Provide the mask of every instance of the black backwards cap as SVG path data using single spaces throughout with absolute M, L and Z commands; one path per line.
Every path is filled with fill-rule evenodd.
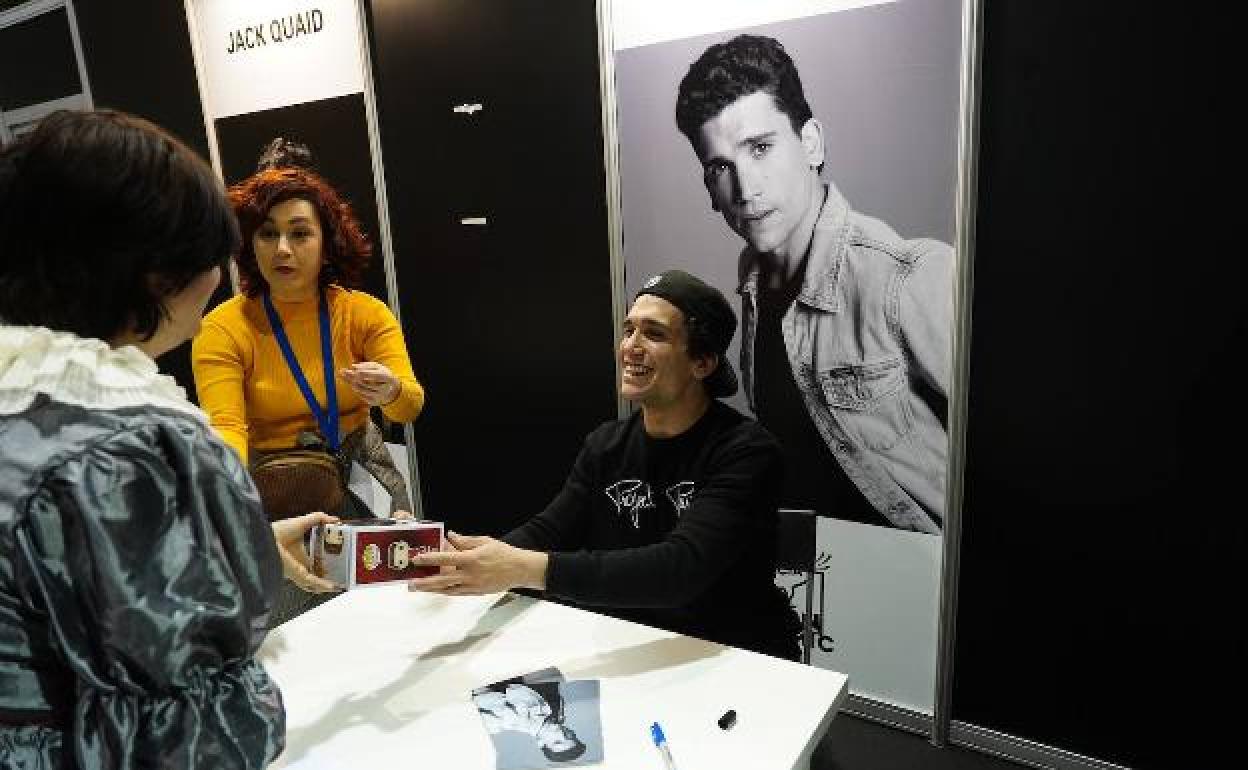
M 703 382 L 709 395 L 714 398 L 730 397 L 738 391 L 738 379 L 725 354 L 737 328 L 737 318 L 731 306 L 720 291 L 687 272 L 679 270 L 668 270 L 652 277 L 645 282 L 635 298 L 645 294 L 660 297 L 680 309 L 684 314 L 692 348 L 700 352 L 711 352 L 718 355 L 718 366 Z

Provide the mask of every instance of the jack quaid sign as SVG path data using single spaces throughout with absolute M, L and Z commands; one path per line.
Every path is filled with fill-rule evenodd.
M 363 83 L 358 0 L 321 0 L 311 7 L 306 0 L 268 0 L 262 4 L 249 0 L 190 0 L 205 83 L 204 99 L 210 118 L 217 119 L 363 92 Z
M 250 25 L 230 31 L 226 53 L 239 53 L 272 43 L 281 43 L 303 36 L 321 32 L 324 27 L 324 14 L 318 7 L 307 11 Z

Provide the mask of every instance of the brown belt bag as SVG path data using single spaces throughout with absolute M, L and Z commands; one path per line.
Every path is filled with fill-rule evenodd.
M 259 493 L 265 510 L 270 520 L 275 521 L 316 511 L 322 511 L 333 514 L 338 512 L 344 504 L 345 486 L 343 471 L 337 459 L 323 450 L 311 449 L 297 449 L 266 454 L 257 459 L 251 470 L 251 475 Z

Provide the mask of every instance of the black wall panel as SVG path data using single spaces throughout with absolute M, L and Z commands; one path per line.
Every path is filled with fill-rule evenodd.
M 1217 754 L 1216 703 L 1229 693 L 1228 672 L 1242 668 L 1238 654 L 1226 657 L 1244 581 L 1232 567 L 1244 551 L 1243 444 L 1246 424 L 1238 362 L 1248 348 L 1243 256 L 1217 242 L 1225 223 L 1218 191 L 1231 145 L 1219 143 L 1209 86 L 1221 76 L 1211 40 L 1189 15 L 1121 3 L 986 3 L 978 219 L 963 543 L 953 707 L 954 719 L 1136 768 L 1207 767 L 1197 757 Z
M 75 0 L 74 8 L 82 41 L 88 76 L 96 106 L 118 109 L 145 117 L 175 134 L 204 157 L 208 158 L 208 145 L 183 3 L 164 0 L 128 0 L 123 6 L 107 0 Z
M 62 10 L 54 10 L 0 30 L 0 108 L 11 110 L 81 93 L 82 89 L 66 12 Z
M 75 0 L 74 4 L 92 96 L 97 107 L 114 108 L 144 117 L 176 135 L 207 160 L 209 150 L 183 3 L 166 0 L 128 0 L 123 4 L 101 0 Z M 195 392 L 190 363 L 190 342 L 162 356 L 158 362 L 162 371 L 173 376 L 194 401 Z M 212 304 L 228 296 L 226 280 Z
M 404 324 L 414 364 L 428 390 L 428 404 L 416 427 L 426 514 L 467 532 L 503 532 L 542 508 L 558 490 L 587 431 L 615 414 L 614 356 L 594 3 L 581 0 L 425 0 L 411 3 L 374 3 L 370 21 L 385 165 Z M 482 104 L 480 111 L 453 112 L 455 105 Z M 461 224 L 469 217 L 485 217 L 486 225 Z

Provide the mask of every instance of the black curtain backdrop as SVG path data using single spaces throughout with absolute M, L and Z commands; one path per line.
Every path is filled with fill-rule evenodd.
M 1218 703 L 1240 695 L 1227 681 L 1244 647 L 1227 644 L 1240 611 L 1238 563 L 1246 541 L 1240 492 L 1245 421 L 1237 363 L 1248 343 L 1241 255 L 1216 243 L 1227 222 L 1218 191 L 1235 142 L 1221 143 L 1211 87 L 1222 70 L 1212 60 L 1217 47 L 1189 13 L 1121 3 L 986 3 L 978 217 L 962 560 L 953 719 L 1138 768 L 1212 767 L 1199 758 L 1219 755 Z
M 413 360 L 428 390 L 428 402 L 416 428 L 425 513 L 461 532 L 502 533 L 541 509 L 558 491 L 587 432 L 615 414 L 614 354 L 594 3 L 577 0 L 431 0 L 419 3 L 377 3 L 371 10 L 374 66 L 404 325 Z M 483 105 L 478 111 L 452 111 L 456 105 Z M 461 224 L 469 217 L 485 217 L 486 225 Z
M 66 11 L 60 9 L 45 13 L 17 24 L 0 29 L 0 109 L 11 110 L 78 94 L 82 89 Z

